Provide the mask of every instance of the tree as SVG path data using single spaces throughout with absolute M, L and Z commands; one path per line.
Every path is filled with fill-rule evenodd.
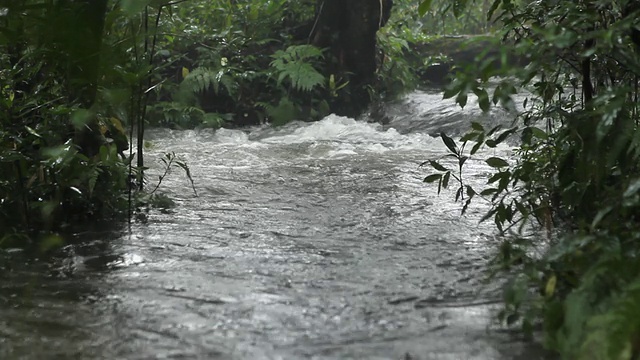
M 336 62 L 330 68 L 330 72 L 343 72 L 349 74 L 348 78 L 350 83 L 350 96 L 342 101 L 348 105 L 347 115 L 357 116 L 368 103 L 369 98 L 366 87 L 372 84 L 377 67 L 376 60 L 376 32 L 388 22 L 393 2 L 392 0 L 318 0 L 316 7 L 316 17 L 315 24 L 310 38 L 313 45 L 323 48 L 329 48 Z

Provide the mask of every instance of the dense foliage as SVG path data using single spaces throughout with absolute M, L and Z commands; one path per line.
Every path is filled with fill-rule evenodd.
M 126 142 L 115 141 L 123 130 L 120 122 L 104 109 L 95 106 L 98 97 L 99 51 L 102 41 L 102 17 L 100 13 L 106 6 L 106 2 L 96 2 L 94 12 L 87 12 L 81 6 L 25 1 L 13 1 L 0 8 L 0 184 L 0 245 L 6 245 L 26 230 L 52 230 L 93 217 L 107 217 L 118 213 L 128 199 L 123 192 L 127 184 L 127 166 L 118 153 L 126 147 Z M 74 31 L 79 27 L 86 29 L 82 34 Z M 46 31 L 54 27 L 57 31 Z
M 498 36 L 508 42 L 502 54 L 512 47 L 526 66 L 510 63 L 503 54 L 491 62 L 476 64 L 475 71 L 460 72 L 444 94 L 465 106 L 469 92 L 476 95 L 483 110 L 498 103 L 519 113 L 513 129 L 486 129 L 478 122 L 458 143 L 443 134 L 445 144 L 457 162 L 454 170 L 435 160 L 428 162 L 439 172 L 424 179 L 447 187 L 450 178 L 459 179 L 456 198 L 465 198 L 465 210 L 471 201 L 482 198 L 493 204 L 485 219 L 492 219 L 503 236 L 492 268 L 496 272 L 509 275 L 511 280 L 504 293 L 505 307 L 500 317 L 509 325 L 518 324 L 529 334 L 539 323 L 544 331 L 546 345 L 568 359 L 637 359 L 640 354 L 640 260 L 640 225 L 638 214 L 640 207 L 639 77 L 640 73 L 640 2 L 629 0 L 535 1 L 494 0 L 487 15 L 501 24 Z M 475 189 L 465 184 L 461 176 L 465 162 L 483 146 L 494 147 L 516 133 L 521 137 L 514 159 L 488 158 L 485 163 L 496 170 L 485 189 Z M 514 103 L 513 96 L 517 91 L 527 95 L 523 103 Z M 469 1 L 455 1 L 457 7 L 472 6 Z M 428 7 L 428 1 L 421 6 L 424 12 Z M 465 151 L 465 144 L 476 144 Z M 489 87 L 489 79 L 498 84 Z

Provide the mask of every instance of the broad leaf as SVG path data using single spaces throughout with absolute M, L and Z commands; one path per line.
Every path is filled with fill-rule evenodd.
M 494 168 L 508 167 L 509 166 L 508 162 L 503 159 L 495 157 L 491 157 L 484 161 L 488 164 L 488 165 Z
M 418 12 L 420 16 L 424 16 L 430 9 L 432 1 L 433 0 L 425 0 L 421 2 L 418 9 Z
M 441 179 L 442 175 L 443 174 L 433 174 L 424 178 L 423 182 L 428 183 L 432 183 Z
M 459 152 L 456 145 L 454 140 L 446 135 L 445 133 L 442 133 L 440 134 L 443 141 L 446 146 L 452 153 L 456 154 L 460 153 Z

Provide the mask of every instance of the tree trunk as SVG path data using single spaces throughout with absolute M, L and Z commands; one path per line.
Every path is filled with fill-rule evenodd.
M 71 100 L 80 102 L 81 106 L 88 108 L 92 106 L 96 96 L 100 62 L 100 53 L 108 0 L 60 0 L 57 5 L 57 12 L 56 17 L 58 28 L 54 31 L 58 31 L 56 42 L 67 59 L 67 79 Z
M 54 42 L 64 60 L 63 67 L 66 71 L 66 84 L 70 103 L 75 103 L 86 109 L 92 108 L 96 100 L 99 76 L 102 40 L 108 0 L 58 0 L 53 14 L 55 27 L 54 32 Z M 91 116 L 82 127 L 77 125 L 74 131 L 74 141 L 85 155 L 90 156 L 97 154 L 100 148 L 106 141 L 98 129 L 97 119 Z
M 340 99 L 337 112 L 344 115 L 355 116 L 364 110 L 370 101 L 366 86 L 373 84 L 377 67 L 376 60 L 376 34 L 379 29 L 384 26 L 389 18 L 393 0 L 318 0 L 316 10 L 317 14 L 316 23 L 311 38 L 312 44 L 322 48 L 329 48 L 334 60 L 328 67 L 330 74 L 345 74 L 349 82 L 349 95 Z

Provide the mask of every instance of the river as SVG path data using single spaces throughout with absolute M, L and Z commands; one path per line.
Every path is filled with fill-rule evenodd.
M 66 246 L 55 256 L 37 260 L 15 249 L 3 254 L 0 272 L 0 359 L 515 359 L 544 359 L 539 347 L 492 323 L 492 316 L 499 307 L 500 281 L 484 282 L 483 271 L 497 240 L 491 225 L 477 223 L 487 208 L 474 206 L 464 217 L 460 215 L 461 203 L 454 203 L 452 190 L 437 196 L 435 186 L 421 183 L 431 169 L 417 167 L 422 161 L 446 154 L 440 139 L 430 136 L 442 130 L 460 134 L 471 119 L 493 124 L 509 118 L 499 111 L 483 116 L 471 102 L 464 111 L 434 92 L 417 92 L 387 106 L 388 124 L 382 125 L 332 115 L 316 123 L 296 122 L 280 128 L 260 127 L 241 130 L 198 131 L 150 130 L 148 140 L 149 179 L 152 183 L 163 170 L 158 160 L 165 152 L 174 152 L 187 163 L 194 178 L 197 198 L 183 172 L 175 170 L 164 180 L 161 190 L 177 202 L 172 210 L 152 210 L 144 221 L 100 231 L 77 232 L 77 244 Z M 501 147 L 468 162 L 466 180 L 480 187 L 490 174 L 481 157 L 510 155 L 509 147 Z

